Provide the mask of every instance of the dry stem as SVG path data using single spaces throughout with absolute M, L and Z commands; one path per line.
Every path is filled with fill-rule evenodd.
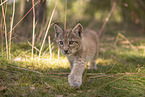
M 115 0 L 111 9 L 103 25 L 101 28 L 101 30 L 99 32 L 99 36 L 101 36 L 103 30 L 109 20 L 110 17 L 116 6 L 118 0 Z
M 32 43 L 32 61 L 33 59 L 33 52 L 35 51 L 33 51 L 35 39 L 35 11 L 34 4 L 34 0 L 32 0 L 33 12 L 33 30 Z
M 67 11 L 67 0 L 66 0 L 65 7 L 65 17 L 64 26 L 64 30 L 66 30 L 66 23 Z
M 5 33 L 6 46 L 6 50 L 7 58 L 7 60 L 9 55 L 8 54 L 8 44 L 7 33 L 6 22 L 5 18 L 6 14 L 6 10 L 7 6 L 5 9 L 5 14 L 4 12 L 4 8 L 2 4 L 2 12 L 4 21 Z M 1 1 L 2 3 L 2 0 Z
M 55 5 L 51 15 L 47 29 L 45 35 L 40 49 L 39 56 L 40 57 L 42 50 L 44 44 L 49 30 L 53 16 L 57 5 L 58 0 L 55 2 Z
M 15 0 L 13 2 L 13 12 L 12 16 L 10 29 L 9 42 L 9 59 L 11 59 L 11 53 L 10 55 L 11 47 L 11 43 L 12 33 L 12 29 L 14 20 L 15 10 Z
M 1 42 L 0 40 L 1 44 L 1 52 L 3 52 L 3 39 L 4 41 L 3 32 L 3 15 L 1 18 Z
M 52 58 L 52 52 L 51 43 L 50 36 L 48 36 L 49 46 L 50 57 L 50 61 Z
M 120 37 L 127 41 L 127 42 L 130 46 L 130 47 L 134 49 L 138 48 L 134 46 L 123 34 L 120 33 L 119 32 L 115 42 L 115 46 L 116 46 L 119 39 L 119 37 Z

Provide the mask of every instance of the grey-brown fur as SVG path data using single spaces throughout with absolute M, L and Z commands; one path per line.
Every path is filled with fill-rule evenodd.
M 85 64 L 90 61 L 90 65 L 89 68 L 92 69 L 97 69 L 96 66 L 96 60 L 98 56 L 99 52 L 99 40 L 98 36 L 96 32 L 91 30 L 84 30 L 81 24 L 79 23 L 71 30 L 68 29 L 68 30 L 63 31 L 59 26 L 55 24 L 54 28 L 55 30 L 55 35 L 56 41 L 58 44 L 58 46 L 63 54 L 67 57 L 71 66 L 71 72 L 69 76 L 68 77 L 68 81 L 72 87 L 77 88 L 79 88 L 81 86 L 82 82 L 82 75 L 85 68 Z

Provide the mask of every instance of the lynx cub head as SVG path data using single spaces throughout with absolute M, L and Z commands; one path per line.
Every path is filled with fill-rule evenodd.
M 81 45 L 81 39 L 83 31 L 83 28 L 81 24 L 80 23 L 78 24 L 71 30 L 72 29 L 63 30 L 57 25 L 56 24 L 54 25 L 55 35 L 56 41 L 58 45 L 58 46 L 63 54 L 67 56 L 69 56 L 77 52 L 79 49 Z

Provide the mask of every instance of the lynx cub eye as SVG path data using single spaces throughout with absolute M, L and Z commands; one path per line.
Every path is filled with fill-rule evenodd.
M 69 41 L 69 45 L 71 45 L 77 42 L 73 41 Z
M 59 41 L 58 44 L 63 45 L 63 41 Z

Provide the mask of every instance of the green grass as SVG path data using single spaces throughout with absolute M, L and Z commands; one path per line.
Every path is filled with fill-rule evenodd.
M 53 54 L 51 61 L 49 55 L 44 56 L 38 61 L 37 55 L 35 55 L 34 60 L 31 60 L 30 51 L 21 50 L 13 51 L 13 56 L 12 61 L 5 59 L 5 55 L 1 53 L 0 58 L 0 97 L 17 97 L 21 96 L 28 97 L 41 97 L 39 96 L 48 97 L 62 96 L 73 97 L 75 96 L 80 97 L 145 97 L 145 54 L 144 50 L 139 50 L 137 51 L 131 48 L 126 48 L 119 44 L 117 47 L 112 46 L 111 44 L 114 40 L 105 42 L 109 44 L 101 44 L 101 51 L 99 57 L 97 61 L 98 66 L 98 70 L 89 70 L 87 65 L 83 75 L 83 81 L 82 86 L 78 89 L 74 89 L 69 86 L 67 79 L 68 75 L 70 72 L 69 64 L 66 58 L 61 55 L 59 60 L 57 59 L 57 55 Z M 141 42 L 137 44 L 142 44 Z M 16 60 L 17 57 L 17 62 Z

